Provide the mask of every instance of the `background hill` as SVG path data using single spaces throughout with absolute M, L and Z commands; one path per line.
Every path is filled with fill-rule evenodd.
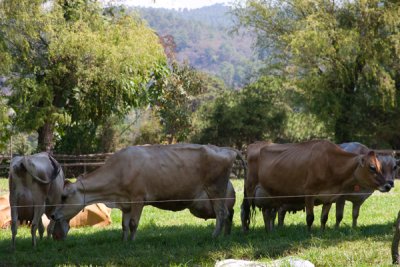
M 217 4 L 207 7 L 190 10 L 186 9 L 176 10 L 157 8 L 131 8 L 138 12 L 158 34 L 162 36 L 169 35 L 173 36 L 176 44 L 176 58 L 181 62 L 186 61 L 195 68 L 214 75 L 224 80 L 227 86 L 236 88 L 241 87 L 248 82 L 252 74 L 258 69 L 258 63 L 253 54 L 252 45 L 252 36 L 248 33 L 242 33 L 238 35 L 229 34 L 232 24 L 232 19 L 229 11 L 229 7 L 221 4 Z

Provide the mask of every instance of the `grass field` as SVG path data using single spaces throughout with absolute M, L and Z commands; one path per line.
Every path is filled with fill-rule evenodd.
M 231 235 L 226 237 L 222 236 L 216 239 L 211 238 L 215 220 L 205 221 L 194 217 L 188 211 L 174 212 L 165 211 L 150 207 L 144 209 L 135 242 L 122 243 L 121 216 L 119 210 L 113 210 L 112 215 L 113 222 L 111 226 L 102 229 L 88 227 L 71 230 L 67 240 L 60 242 L 44 239 L 39 241 L 36 250 L 32 249 L 29 229 L 25 227 L 19 228 L 15 252 L 10 252 L 11 236 L 10 229 L 0 230 L 0 266 L 69 266 L 73 265 L 86 266 L 212 266 L 219 260 L 231 258 L 254 260 L 265 262 L 282 257 L 293 256 L 309 260 L 317 266 L 391 266 L 390 248 L 393 235 L 393 223 L 400 206 L 400 182 L 396 182 L 396 188 L 389 193 L 384 194 L 376 192 L 362 206 L 359 219 L 359 228 L 351 229 L 351 204 L 346 206 L 344 219 L 339 230 L 334 230 L 334 207 L 331 212 L 327 230 L 323 233 L 319 229 L 319 219 L 320 207 L 316 207 L 316 219 L 311 234 L 306 231 L 304 211 L 287 215 L 286 226 L 268 234 L 264 231 L 263 222 L 260 212 L 256 213 L 255 222 L 247 235 L 242 234 L 240 226 L 240 208 L 243 192 L 243 180 L 233 181 L 237 194 L 237 201 L 235 206 L 234 227 Z M 0 179 L 0 191 L 7 191 L 7 179 Z

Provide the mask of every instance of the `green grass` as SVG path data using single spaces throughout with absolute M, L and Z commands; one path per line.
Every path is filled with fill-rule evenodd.
M 287 215 L 285 227 L 268 234 L 264 230 L 263 222 L 260 212 L 256 212 L 255 223 L 251 227 L 249 234 L 245 235 L 240 230 L 240 208 L 243 192 L 243 180 L 233 180 L 238 198 L 235 208 L 234 227 L 230 236 L 212 239 L 211 235 L 214 228 L 214 220 L 205 221 L 194 217 L 188 211 L 174 212 L 164 211 L 149 206 L 144 209 L 135 241 L 125 243 L 121 241 L 121 213 L 117 210 L 113 210 L 112 215 L 113 222 L 111 226 L 102 229 L 88 227 L 71 230 L 67 240 L 60 242 L 44 239 L 39 241 L 36 250 L 32 249 L 29 229 L 25 227 L 19 228 L 15 252 L 10 252 L 11 236 L 10 229 L 0 230 L 0 266 L 68 266 L 72 265 L 131 266 L 213 266 L 217 260 L 232 258 L 254 260 L 265 262 L 282 257 L 293 256 L 309 260 L 317 266 L 390 266 L 391 262 L 390 248 L 393 235 L 393 222 L 400 207 L 400 182 L 396 182 L 395 190 L 385 194 L 376 192 L 365 202 L 360 211 L 359 226 L 356 230 L 351 228 L 351 204 L 346 205 L 345 216 L 339 230 L 333 228 L 335 219 L 333 207 L 325 233 L 319 230 L 320 206 L 316 208 L 314 227 L 311 234 L 306 231 L 304 211 Z M 0 191 L 6 191 L 8 186 L 6 179 L 0 179 Z

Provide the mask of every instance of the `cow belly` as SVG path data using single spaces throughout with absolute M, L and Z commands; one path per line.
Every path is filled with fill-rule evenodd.
M 160 209 L 174 211 L 180 211 L 185 209 L 189 207 L 193 201 L 194 200 L 183 200 L 179 201 L 161 200 L 158 202 L 148 202 L 148 205 L 151 205 Z
M 211 202 L 208 197 L 207 193 L 204 190 L 193 202 L 190 206 L 189 209 L 192 214 L 197 217 L 205 219 L 214 218 L 216 218 L 216 216 Z

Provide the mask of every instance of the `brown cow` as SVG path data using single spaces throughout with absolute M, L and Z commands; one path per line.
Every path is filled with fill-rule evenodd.
M 259 207 L 268 211 L 280 208 L 283 204 L 300 203 L 304 198 L 307 216 L 307 225 L 310 231 L 314 218 L 313 209 L 316 201 L 323 203 L 332 203 L 345 188 L 358 184 L 366 188 L 373 189 L 377 188 L 381 191 L 387 191 L 384 186 L 386 182 L 382 174 L 381 165 L 374 152 L 370 151 L 367 155 L 361 155 L 345 152 L 336 145 L 328 141 L 316 140 L 297 144 L 269 145 L 261 147 L 259 154 L 258 181 L 245 182 L 245 196 L 242 206 L 242 219 L 243 229 L 247 229 L 250 222 L 250 207 Z
M 50 218 L 55 208 L 55 205 L 60 203 L 60 198 L 62 193 L 64 182 L 64 175 L 60 166 L 56 160 L 47 153 L 43 152 L 29 156 L 18 156 L 13 158 L 10 164 L 9 187 L 10 197 L 9 197 L 11 212 L 12 249 L 15 249 L 15 239 L 17 232 L 17 225 L 18 221 L 22 222 L 27 221 L 31 222 L 32 245 L 36 247 L 36 232 L 39 228 L 40 239 L 43 236 L 44 228 L 41 218 L 44 213 Z M 47 227 L 49 237 L 52 233 L 55 221 L 51 221 L 48 228 Z
M 129 147 L 118 152 L 109 158 L 103 166 L 93 172 L 78 178 L 77 182 L 65 185 L 62 198 L 63 205 L 56 209 L 53 218 L 60 222 L 64 231 L 64 238 L 68 231 L 67 221 L 71 218 L 85 206 L 92 203 L 103 202 L 109 206 L 121 209 L 123 214 L 122 224 L 123 232 L 123 240 L 127 240 L 130 230 L 130 240 L 134 240 L 142 210 L 145 205 L 151 205 L 163 209 L 177 211 L 187 208 L 195 215 L 203 218 L 216 217 L 216 227 L 213 233 L 214 237 L 218 236 L 225 226 L 225 234 L 229 233 L 230 228 L 225 198 L 229 182 L 229 176 L 236 156 L 241 156 L 239 152 L 232 149 L 222 148 L 210 145 L 177 144 L 175 145 L 161 145 Z
M 336 223 L 335 227 L 338 228 L 343 216 L 345 200 L 353 202 L 352 211 L 353 228 L 357 226 L 357 220 L 359 215 L 360 207 L 364 202 L 374 191 L 365 188 L 361 188 L 357 185 L 344 189 L 344 195 L 340 196 L 336 201 Z M 392 155 L 378 155 L 378 159 L 381 163 L 383 175 L 386 181 L 385 188 L 385 192 L 389 192 L 392 187 L 394 187 L 394 181 L 398 167 L 398 163 Z M 362 154 L 366 155 L 371 150 L 363 144 L 356 142 L 351 142 L 349 143 L 345 143 L 338 145 L 345 151 L 357 154 Z M 304 209 L 304 205 L 300 203 L 296 206 L 292 205 L 285 205 L 278 210 L 278 225 L 282 227 L 286 211 L 296 211 Z M 324 229 L 328 218 L 331 203 L 325 203 L 321 213 L 321 228 Z

